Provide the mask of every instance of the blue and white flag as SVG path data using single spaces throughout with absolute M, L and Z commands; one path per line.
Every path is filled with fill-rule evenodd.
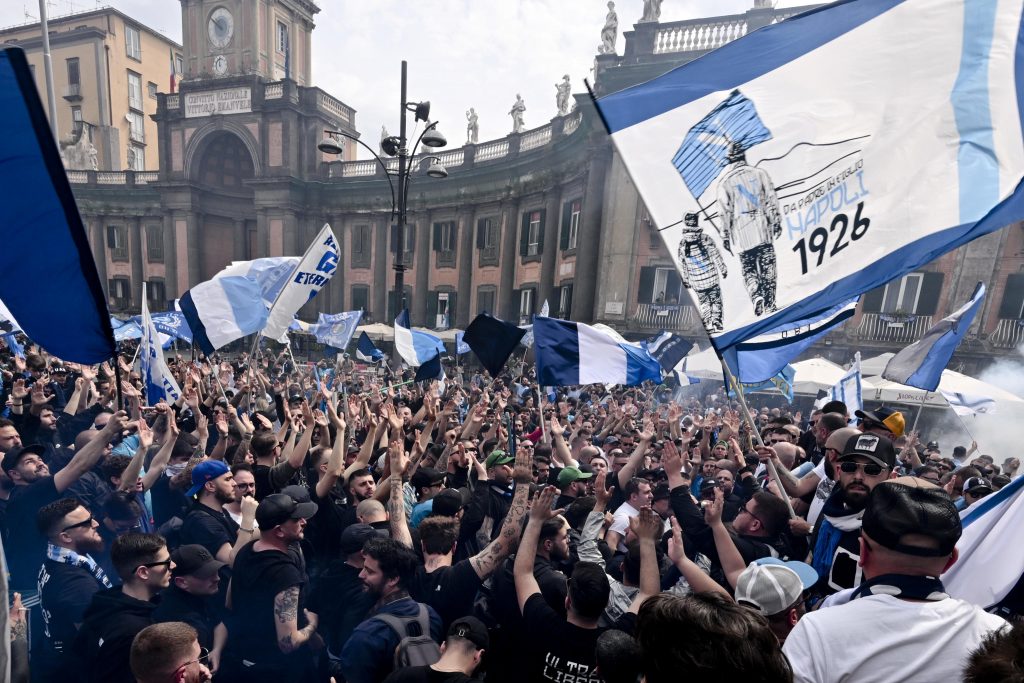
M 1022 18 L 1020 2 L 981 0 L 841 0 L 760 29 L 650 81 L 602 97 L 595 104 L 697 307 L 718 353 L 789 323 L 812 319 L 959 246 L 1024 218 L 1024 52 L 1020 50 Z
M 723 357 L 735 377 L 743 384 L 756 384 L 771 380 L 815 342 L 854 316 L 858 298 L 854 297 L 851 301 L 840 304 L 811 319 L 785 323 L 756 337 L 730 347 L 723 353 Z
M 132 339 L 141 339 L 143 332 L 141 325 L 133 320 L 121 323 L 114 331 L 114 338 L 116 342 L 121 342 Z
M 314 335 L 319 343 L 328 345 L 343 350 L 348 346 L 361 319 L 363 312 L 359 310 L 327 315 L 320 313 L 317 324 L 309 326 L 308 332 Z
M 245 261 L 235 261 L 216 274 L 214 278 L 235 276 L 252 278 L 259 284 L 262 297 L 268 308 L 270 307 L 289 280 L 300 260 L 299 256 L 288 256 L 286 257 L 269 257 Z
M 193 343 L 205 353 L 210 354 L 230 342 L 263 329 L 268 317 L 268 311 L 261 297 L 259 284 L 253 279 L 246 277 L 227 276 L 213 279 L 196 285 L 180 297 L 180 306 L 193 335 Z
M 465 344 L 469 346 L 480 362 L 493 378 L 501 374 L 509 358 L 521 341 L 525 333 L 522 328 L 484 313 L 479 313 L 466 329 L 463 338 Z
M 657 360 L 665 372 L 671 372 L 694 347 L 693 343 L 676 334 L 663 331 L 658 335 L 642 342 L 642 346 Z
M 150 318 L 157 331 L 170 337 L 180 339 L 189 344 L 192 344 L 192 334 L 184 315 L 180 312 L 176 311 L 171 311 L 153 314 L 150 314 Z M 133 316 L 132 321 L 141 326 L 142 322 L 141 316 Z M 115 328 L 115 340 L 119 331 Z
M 330 280 L 338 267 L 339 249 L 338 244 L 329 224 L 325 224 L 291 274 L 289 279 L 274 301 L 271 308 L 262 335 L 278 341 L 285 337 L 289 326 L 299 309 L 315 296 Z
M 142 301 L 141 320 L 142 334 L 139 353 L 140 371 L 145 386 L 147 404 L 153 405 L 162 400 L 172 404 L 181 397 L 181 390 L 169 369 L 164 358 L 158 332 L 149 313 L 146 292 L 146 283 L 142 282 Z
M 942 577 L 943 585 L 950 596 L 987 608 L 995 605 L 1003 600 L 1024 574 L 1024 544 L 1019 542 L 1020 530 L 1024 524 L 1024 477 L 1018 477 L 1001 489 L 983 498 L 960 513 L 964 531 L 957 545 L 960 557 Z
M 106 296 L 93 259 L 93 250 L 81 218 L 29 64 L 21 47 L 8 47 L 0 51 L 0 127 L 5 137 L 0 149 L 0 186 L 3 198 L 0 207 L 0 297 L 27 337 L 53 355 L 75 363 L 96 364 L 115 356 L 115 342 L 109 322 Z
M 2 301 L 0 301 L 0 333 L 6 334 L 22 330 L 13 316 Z
M 533 325 L 532 324 L 521 326 L 521 329 L 525 330 L 525 334 L 522 338 L 519 343 L 526 348 L 530 348 L 534 342 Z M 545 299 L 541 309 L 540 316 L 547 317 L 549 316 L 549 305 L 547 300 Z
M 595 383 L 629 385 L 637 385 L 646 380 L 661 383 L 661 366 L 647 351 L 636 345 L 620 343 L 608 335 L 585 324 L 538 316 L 534 321 L 534 343 L 538 383 L 543 386 L 571 386 Z
M 848 414 L 853 415 L 859 410 L 863 410 L 862 389 L 860 364 L 861 356 L 857 351 L 853 365 L 832 389 L 831 400 L 837 400 L 842 402 L 848 407 Z M 855 417 L 852 422 L 857 422 Z
M 25 351 L 24 346 L 17 339 L 15 333 L 6 333 L 1 336 L 8 348 L 16 357 L 24 359 L 25 357 Z
M 758 383 L 740 383 L 743 393 L 766 392 L 777 392 L 783 396 L 792 403 L 794 399 L 794 395 L 795 369 L 790 365 L 786 365 L 777 375 L 764 382 Z M 731 387 L 727 387 L 727 392 L 730 397 L 735 397 L 735 393 Z
M 940 392 L 957 415 L 962 416 L 989 414 L 994 414 L 996 411 L 996 403 L 993 398 L 984 396 L 970 395 L 959 392 L 952 392 L 940 389 Z
M 444 354 L 445 350 L 442 340 L 436 336 L 411 328 L 407 309 L 404 309 L 394 321 L 394 337 L 396 349 L 407 365 L 415 368 L 432 359 L 439 354 Z
M 437 379 L 443 381 L 446 377 L 441 362 L 441 354 L 437 353 L 430 359 L 421 364 L 416 370 L 414 381 L 424 381 Z
M 971 299 L 949 316 L 940 321 L 926 332 L 922 338 L 901 350 L 890 359 L 882 374 L 882 378 L 934 392 L 938 387 L 942 374 L 959 344 L 969 329 L 977 312 L 980 308 L 985 295 L 985 285 L 978 282 Z
M 463 339 L 465 332 L 461 331 L 456 333 L 455 339 L 456 339 L 456 355 L 462 355 L 471 351 L 470 346 L 463 341 Z
M 384 359 L 386 355 L 376 347 L 364 330 L 359 336 L 356 352 L 356 356 L 358 360 L 368 363 L 375 363 Z

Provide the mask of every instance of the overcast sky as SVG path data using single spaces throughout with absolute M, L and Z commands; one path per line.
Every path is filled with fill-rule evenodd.
M 509 112 L 518 92 L 526 104 L 525 122 L 528 129 L 546 124 L 556 113 L 555 83 L 569 73 L 574 93 L 585 92 L 583 79 L 589 76 L 607 11 L 606 0 L 317 0 L 321 8 L 313 35 L 313 83 L 356 109 L 356 123 L 366 142 L 374 146 L 383 124 L 394 134 L 398 128 L 400 60 L 409 61 L 409 100 L 430 100 L 433 115 L 453 148 L 464 143 L 466 131 L 465 111 L 473 106 L 479 116 L 480 142 L 504 136 L 512 129 Z M 116 0 L 110 4 L 180 43 L 181 39 L 180 3 L 176 0 Z M 662 22 L 742 12 L 754 6 L 753 0 L 663 0 Z M 26 22 L 25 12 L 38 17 L 38 0 L 1 0 L 0 27 Z M 623 30 L 629 30 L 642 14 L 643 0 L 617 0 L 619 23 L 618 52 L 624 49 Z M 95 0 L 52 0 L 48 13 L 54 16 L 96 8 Z M 807 4 L 807 0 L 780 0 L 779 7 Z

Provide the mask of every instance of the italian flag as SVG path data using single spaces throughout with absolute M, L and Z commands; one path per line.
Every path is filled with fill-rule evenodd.
M 169 48 L 170 58 L 170 68 L 169 70 L 170 74 L 169 78 L 170 86 L 170 93 L 175 93 L 176 79 L 175 62 L 173 50 Z

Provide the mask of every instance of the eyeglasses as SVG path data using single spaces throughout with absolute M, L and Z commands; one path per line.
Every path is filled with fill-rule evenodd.
M 175 673 L 193 664 L 197 663 L 205 666 L 209 666 L 209 650 L 203 646 L 200 650 L 200 654 L 199 658 L 181 664 L 175 671 Z
M 91 516 L 84 521 L 74 524 L 70 525 L 62 529 L 61 534 L 75 528 L 91 528 L 95 518 Z
M 840 463 L 840 470 L 845 473 L 854 473 L 858 471 L 858 469 L 862 469 L 865 475 L 870 476 L 879 476 L 885 468 L 875 463 L 859 463 L 847 461 Z
M 138 565 L 133 569 L 133 573 L 139 569 L 144 567 L 149 568 L 164 567 L 169 570 L 172 563 L 172 561 L 169 557 L 167 560 L 159 562 L 147 563 Z
M 749 509 L 749 503 L 743 507 L 740 511 L 749 515 L 758 521 L 764 526 L 764 521 L 755 513 Z

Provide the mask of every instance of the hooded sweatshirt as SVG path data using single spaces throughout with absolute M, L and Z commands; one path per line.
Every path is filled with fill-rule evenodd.
M 130 670 L 129 658 L 132 641 L 139 631 L 153 623 L 152 615 L 157 603 L 153 601 L 142 601 L 124 594 L 121 586 L 97 592 L 85 612 L 83 622 L 73 645 L 73 653 L 80 665 L 84 681 L 91 683 L 134 683 L 135 679 Z

